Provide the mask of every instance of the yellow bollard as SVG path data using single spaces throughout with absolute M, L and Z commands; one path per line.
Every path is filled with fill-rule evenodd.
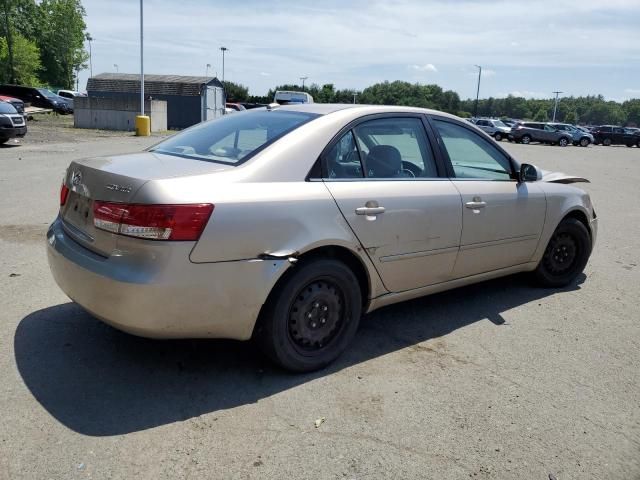
M 136 136 L 150 136 L 151 131 L 150 130 L 150 117 L 145 115 L 137 115 L 135 121 Z

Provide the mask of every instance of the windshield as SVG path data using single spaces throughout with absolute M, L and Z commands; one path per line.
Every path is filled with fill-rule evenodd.
M 182 132 L 153 147 L 150 151 L 195 159 L 235 165 L 239 164 L 247 160 L 253 155 L 280 137 L 318 116 L 317 114 L 261 109 L 257 110 L 234 113 L 212 121 L 201 123 Z
M 0 101 L 0 113 L 5 114 L 14 114 L 18 113 L 14 107 L 9 103 L 2 101 Z
M 58 96 L 54 94 L 54 93 L 47 89 L 38 89 L 38 92 L 42 94 L 44 96 L 48 98 L 54 99 L 58 97 Z
M 494 126 L 497 127 L 503 127 L 508 128 L 506 124 L 500 120 L 494 120 L 493 123 Z

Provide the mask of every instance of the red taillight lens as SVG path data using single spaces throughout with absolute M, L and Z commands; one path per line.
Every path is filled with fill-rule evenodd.
M 128 204 L 94 201 L 94 227 L 115 233 L 140 238 L 156 240 L 187 240 L 194 241 L 198 240 L 214 209 L 214 204 L 161 205 Z
M 60 194 L 60 206 L 64 206 L 68 197 L 69 192 L 69 188 L 63 183 L 61 187 Z

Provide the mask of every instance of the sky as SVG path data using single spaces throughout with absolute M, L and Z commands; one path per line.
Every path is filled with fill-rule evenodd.
M 376 82 L 400 80 L 416 83 L 433 83 L 458 92 L 461 98 L 475 98 L 478 66 L 482 66 L 480 97 L 515 95 L 531 98 L 551 98 L 555 90 L 564 92 L 560 96 L 598 94 L 617 101 L 640 97 L 640 0 L 509 0 L 459 0 L 442 1 L 420 0 L 315 0 L 144 0 L 144 69 L 147 74 L 205 75 L 210 63 L 209 75 L 222 78 L 222 46 L 227 47 L 224 78 L 248 86 L 251 94 L 264 96 L 271 87 L 282 84 L 300 84 L 300 77 L 308 77 L 306 85 L 333 83 L 337 89 L 351 88 L 360 90 Z M 140 29 L 139 2 L 135 0 L 83 0 L 88 31 L 94 39 L 91 43 L 93 74 L 118 71 L 124 73 L 140 73 Z M 80 73 L 80 90 L 86 89 L 89 70 Z

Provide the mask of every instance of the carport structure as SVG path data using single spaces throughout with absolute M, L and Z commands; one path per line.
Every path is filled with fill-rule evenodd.
M 170 75 L 145 75 L 144 90 L 146 99 L 163 100 L 167 102 L 167 128 L 172 129 L 180 129 L 185 128 L 207 119 L 215 118 L 224 114 L 225 98 L 223 85 L 217 78 L 213 77 Z M 115 98 L 131 100 L 139 99 L 140 91 L 140 78 L 138 74 L 115 73 L 102 73 L 89 79 L 87 85 L 88 96 L 96 98 Z

